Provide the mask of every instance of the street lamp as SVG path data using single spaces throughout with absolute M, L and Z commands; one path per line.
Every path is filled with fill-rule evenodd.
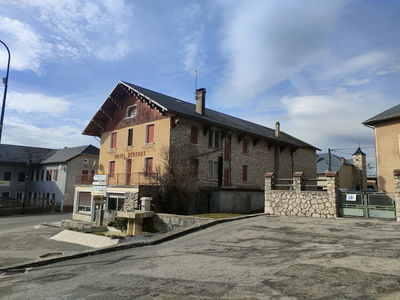
M 5 86 L 4 92 L 3 94 L 3 98 L 1 114 L 0 123 L 0 142 L 1 144 L 1 139 L 3 126 L 4 118 L 5 107 L 7 90 L 8 84 L 9 69 L 10 63 L 10 52 L 7 46 L 4 42 L 0 40 L 0 44 L 1 42 L 5 47 L 7 49 L 8 55 L 8 60 L 6 77 L 3 78 L 3 82 Z

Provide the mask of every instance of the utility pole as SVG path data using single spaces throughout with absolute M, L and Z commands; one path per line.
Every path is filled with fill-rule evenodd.
M 2 107 L 0 121 L 0 142 L 1 144 L 2 131 L 3 127 L 4 117 L 5 107 L 6 99 L 8 84 L 9 69 L 10 63 L 10 53 L 9 49 L 6 44 L 2 41 L 0 39 L 0 43 L 2 43 L 5 47 L 6 48 L 8 53 L 8 57 L 7 70 L 6 77 L 3 78 L 3 82 L 5 86 L 3 97 Z
M 330 172 L 332 168 L 331 163 L 331 150 L 332 149 L 328 148 L 328 171 Z

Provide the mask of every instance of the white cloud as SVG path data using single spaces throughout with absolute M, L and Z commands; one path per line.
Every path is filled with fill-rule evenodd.
M 57 115 L 62 113 L 68 111 L 70 104 L 69 102 L 61 98 L 57 97 L 50 97 L 46 95 L 38 93 L 24 93 L 10 92 L 7 96 L 7 110 L 14 110 L 20 113 L 37 113 L 49 115 Z
M 374 145 L 374 137 L 373 130 L 364 126 L 361 123 L 374 115 L 387 109 L 388 102 L 380 101 L 382 95 L 364 92 L 360 93 L 349 93 L 342 89 L 332 94 L 291 97 L 286 97 L 281 100 L 282 105 L 286 113 L 280 116 L 281 126 L 282 130 L 314 145 L 325 150 L 328 148 L 336 148 L 344 146 L 356 146 L 360 143 L 369 146 Z
M 41 64 L 48 59 L 75 59 L 89 57 L 94 57 L 101 60 L 108 61 L 118 60 L 126 56 L 131 50 L 128 40 L 129 21 L 131 17 L 131 10 L 123 0 L 104 1 L 62 0 L 58 1 L 42 0 L 22 0 L 9 2 L 0 0 L 1 5 L 15 7 L 30 18 L 12 19 L 0 14 L 0 32 L 12 51 L 12 68 L 18 70 L 31 70 L 39 74 Z M 4 68 L 4 54 L 1 53 L 1 63 Z M 39 29 L 44 35 L 38 34 Z
M 357 72 L 364 71 L 370 73 L 376 72 L 377 71 L 384 66 L 390 61 L 391 57 L 388 53 L 376 51 L 372 51 L 374 52 L 369 52 L 349 59 L 344 61 L 337 65 L 332 67 L 327 73 L 329 75 L 344 75 Z
M 91 144 L 98 146 L 93 138 L 94 137 L 83 136 L 81 133 L 83 129 L 70 126 L 61 126 L 41 128 L 18 118 L 6 118 L 5 121 L 3 131 L 2 143 L 33 146 L 39 147 L 62 148 L 65 146 L 77 146 L 87 144 Z
M 345 85 L 350 86 L 357 86 L 366 84 L 370 82 L 371 80 L 370 78 L 367 78 L 363 79 L 350 79 L 345 82 Z
M 40 72 L 40 66 L 43 60 L 50 56 L 51 48 L 50 44 L 46 42 L 42 36 L 38 33 L 29 25 L 14 19 L 0 16 L 0 34 L 8 38 L 3 40 L 7 45 L 11 53 L 11 59 L 10 68 L 17 70 L 31 70 L 38 73 Z M 1 44 L 0 61 L 0 68 L 6 68 L 8 56 L 5 48 Z
M 345 1 L 311 1 L 307 2 L 285 1 L 245 1 L 233 6 L 224 7 L 227 12 L 223 20 L 222 37 L 222 50 L 228 62 L 228 66 L 225 71 L 225 75 L 219 88 L 218 99 L 224 99 L 224 104 L 229 106 L 238 105 L 245 105 L 243 99 L 252 99 L 273 85 L 286 79 L 294 73 L 311 64 L 315 63 L 326 54 L 325 40 L 327 35 L 332 31 L 341 11 L 345 5 Z

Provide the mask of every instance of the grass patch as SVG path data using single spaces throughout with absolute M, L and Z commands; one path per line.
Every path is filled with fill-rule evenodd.
M 207 218 L 212 218 L 216 219 L 225 218 L 229 218 L 241 216 L 247 215 L 249 214 L 242 214 L 224 213 L 210 213 L 206 214 L 201 214 L 193 215 L 194 217 Z

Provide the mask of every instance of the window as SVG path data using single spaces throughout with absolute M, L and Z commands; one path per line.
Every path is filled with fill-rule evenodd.
M 209 161 L 208 164 L 208 173 L 207 178 L 210 180 L 217 180 L 218 178 L 218 162 L 214 161 Z
M 151 157 L 147 158 L 145 158 L 145 176 L 150 176 L 153 171 L 153 158 Z
M 137 109 L 137 105 L 130 105 L 132 106 L 128 106 L 126 110 L 126 118 L 134 118 L 136 117 Z
M 35 181 L 39 181 L 39 178 L 40 170 L 35 170 L 37 169 L 34 170 L 35 174 Z
M 25 182 L 25 172 L 19 172 L 18 177 L 18 182 Z
M 199 160 L 197 159 L 192 159 L 190 163 L 190 166 L 191 174 L 193 178 L 197 178 L 198 177 L 199 165 Z
M 81 171 L 82 177 L 82 183 L 88 183 L 89 179 L 89 170 L 85 169 Z
M 126 185 L 130 185 L 131 183 L 131 175 L 132 163 L 132 159 L 127 159 L 126 162 Z
M 153 143 L 154 141 L 154 124 L 150 124 L 152 125 L 147 125 L 146 130 L 146 143 Z
M 243 146 L 242 153 L 246 153 L 247 155 L 248 151 L 248 141 L 245 137 L 242 142 L 243 143 L 242 146 Z
M 53 180 L 56 181 L 58 180 L 58 169 L 55 169 L 54 172 Z
M 112 149 L 116 149 L 117 141 L 117 132 L 113 132 L 111 133 L 111 137 L 110 148 Z
M 247 174 L 248 166 L 244 165 L 242 167 L 242 176 L 243 182 L 247 182 Z
M 2 192 L 1 196 L 3 197 L 1 198 L 10 198 L 10 192 Z
M 125 200 L 125 196 L 124 195 L 114 194 L 109 194 L 107 199 L 108 203 L 107 206 L 108 210 L 121 210 L 123 209 L 123 205 Z
M 16 200 L 18 200 L 22 201 L 23 199 L 23 192 L 16 192 Z
M 229 141 L 225 141 L 224 157 L 225 160 L 230 160 L 230 143 Z
M 79 192 L 78 195 L 77 208 L 78 206 L 78 212 L 90 212 L 91 210 L 91 193 L 89 192 Z
M 115 161 L 110 161 L 109 164 L 109 177 L 112 178 L 114 177 L 115 173 Z
M 45 170 L 43 168 L 41 171 L 41 181 L 44 181 L 44 174 Z
M 11 172 L 7 172 L 9 171 L 5 172 L 4 172 L 3 176 L 3 180 L 8 181 L 12 180 L 11 179 Z
M 51 181 L 52 177 L 52 170 L 46 170 L 46 181 Z
M 229 171 L 228 169 L 224 169 L 224 186 L 229 186 Z
M 217 131 L 210 130 L 209 133 L 209 142 L 208 146 L 211 148 L 219 148 L 220 146 L 220 133 L 221 132 Z
M 133 145 L 133 128 L 129 128 L 128 131 L 128 138 L 127 145 L 128 147 Z
M 191 136 L 190 140 L 192 144 L 198 144 L 198 127 L 194 126 L 191 126 Z

